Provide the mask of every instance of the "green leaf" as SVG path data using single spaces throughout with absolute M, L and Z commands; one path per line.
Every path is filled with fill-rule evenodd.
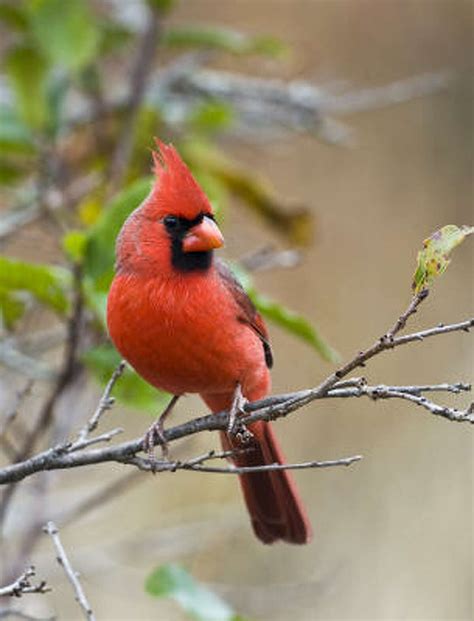
M 128 406 L 147 411 L 156 415 L 165 405 L 169 399 L 169 395 L 154 388 L 148 384 L 131 369 L 127 367 L 119 381 L 114 388 L 114 397 Z M 110 379 L 113 372 L 120 362 L 121 358 L 117 351 L 111 345 L 108 344 L 95 347 L 87 351 L 83 356 L 83 360 L 86 365 L 91 371 L 97 380 L 104 386 Z
M 461 243 L 469 235 L 474 234 L 474 227 L 466 226 L 446 225 L 434 233 L 428 238 L 424 240 L 422 250 L 418 252 L 417 261 L 417 267 L 412 284 L 412 288 L 416 294 L 431 285 L 434 279 L 446 270 L 450 262 L 450 255 L 453 249 Z
M 32 28 L 39 47 L 52 63 L 65 67 L 72 71 L 77 71 L 93 61 L 99 49 L 100 34 L 97 22 L 90 10 L 91 3 L 81 0 L 33 0 L 31 6 L 31 14 Z
M 25 170 L 14 161 L 12 161 L 6 158 L 0 157 L 0 185 L 9 186 L 19 181 L 25 173 Z
M 16 104 L 20 118 L 31 128 L 38 129 L 44 127 L 47 117 L 47 101 L 46 92 L 47 62 L 37 49 L 28 46 L 18 45 L 10 50 L 6 55 L 5 64 L 6 71 L 15 94 Z
M 84 272 L 92 278 L 101 289 L 107 289 L 112 279 L 115 256 L 115 240 L 125 220 L 132 211 L 139 206 L 150 191 L 151 179 L 147 177 L 138 180 L 120 193 L 107 205 L 102 214 L 89 232 L 85 252 Z
M 85 232 L 78 230 L 71 230 L 65 234 L 62 241 L 63 248 L 71 260 L 78 263 L 82 261 L 86 250 L 87 240 L 87 235 Z
M 32 295 L 36 300 L 62 315 L 66 313 L 68 309 L 67 289 L 70 279 L 67 270 L 49 265 L 28 263 L 0 256 L 0 288 L 10 293 L 24 291 Z
M 0 21 L 11 28 L 19 32 L 23 32 L 27 31 L 29 25 L 28 21 L 28 17 L 24 8 L 19 2 L 15 4 L 4 2 L 0 3 Z
M 0 286 L 0 324 L 2 323 L 9 329 L 13 327 L 16 321 L 22 317 L 25 309 L 25 305 L 23 301 L 16 296 L 15 292 L 11 292 Z
M 222 102 L 216 101 L 207 101 L 194 109 L 189 118 L 189 122 L 193 130 L 208 135 L 212 135 L 218 132 L 226 129 L 231 125 L 234 118 L 232 107 Z
M 161 44 L 173 48 L 212 49 L 229 52 L 238 55 L 249 54 L 260 54 L 273 57 L 282 55 L 288 49 L 277 38 L 266 36 L 251 36 L 231 29 L 207 26 L 178 26 L 167 30 L 162 34 Z
M 254 304 L 262 315 L 283 328 L 290 333 L 300 338 L 314 348 L 321 356 L 325 360 L 331 362 L 337 362 L 339 359 L 339 354 L 324 341 L 314 326 L 311 325 L 304 317 L 256 291 L 252 288 L 248 293 Z
M 14 109 L 6 105 L 0 105 L 0 149 L 2 153 L 15 154 L 29 154 L 34 153 L 35 147 L 32 134 L 27 126 L 23 123 Z
M 99 20 L 98 24 L 101 34 L 99 53 L 100 56 L 115 52 L 121 48 L 133 38 L 133 32 L 125 27 L 123 24 L 112 22 L 108 19 Z
M 231 267 L 233 272 L 253 302 L 259 312 L 265 317 L 285 330 L 301 339 L 316 349 L 323 359 L 330 362 L 337 362 L 339 359 L 339 354 L 325 342 L 319 334 L 317 330 L 309 321 L 299 314 L 287 308 L 281 304 L 261 294 L 255 289 L 251 275 L 241 265 L 232 263 Z
M 170 12 L 174 6 L 176 0 L 147 0 L 148 5 L 153 9 L 156 9 L 163 14 Z
M 145 586 L 146 591 L 152 596 L 160 598 L 173 598 L 195 621 L 231 621 L 244 620 L 236 614 L 226 602 L 213 592 L 197 583 L 191 575 L 182 567 L 176 564 L 166 564 L 154 570 L 147 580 Z

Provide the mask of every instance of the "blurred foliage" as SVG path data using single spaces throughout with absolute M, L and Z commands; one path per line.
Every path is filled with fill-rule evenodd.
M 196 582 L 192 576 L 181 566 L 174 564 L 168 564 L 155 569 L 146 581 L 146 591 L 151 595 L 158 598 L 173 598 L 194 621 L 246 621 L 243 617 L 235 613 L 225 601 L 213 592 Z
M 279 40 L 273 37 L 263 36 L 250 36 L 234 30 L 207 26 L 198 27 L 194 25 L 190 26 L 169 28 L 163 35 L 160 44 L 173 48 L 216 50 L 228 52 L 239 55 L 254 54 L 261 54 L 277 58 L 287 52 L 286 46 Z
M 114 397 L 126 405 L 138 409 L 144 410 L 156 416 L 157 412 L 163 409 L 166 404 L 169 400 L 169 396 L 165 393 L 158 391 L 146 382 L 130 368 L 128 366 L 122 375 L 120 380 L 114 388 Z M 121 358 L 113 346 L 109 344 L 103 344 L 90 349 L 83 355 L 83 360 L 88 368 L 92 371 L 95 377 L 104 385 L 107 383 L 120 362 Z
M 150 150 L 153 134 L 172 138 L 210 199 L 222 223 L 233 198 L 237 198 L 292 244 L 307 244 L 311 241 L 312 221 L 307 210 L 284 204 L 265 180 L 234 162 L 218 146 L 219 137 L 235 123 L 232 107 L 218 99 L 197 102 L 183 117 L 181 128 L 169 124 L 170 112 L 165 101 L 144 97 L 139 106 L 133 127 L 132 147 L 120 188 L 111 195 L 108 184 L 112 154 L 121 140 L 128 107 L 107 102 L 107 73 L 112 67 L 114 78 L 126 84 L 130 77 L 127 62 L 132 47 L 138 48 L 140 33 L 120 17 L 118 12 L 85 0 L 0 0 L 0 23 L 3 47 L 2 67 L 6 75 L 7 97 L 0 98 L 0 184 L 7 184 L 13 214 L 35 205 L 60 230 L 63 267 L 33 264 L 4 258 L 0 260 L 0 316 L 3 330 L 14 331 L 32 302 L 48 307 L 66 320 L 73 295 L 72 265 L 80 269 L 82 276 L 81 292 L 85 303 L 92 344 L 83 355 L 83 363 L 102 384 L 108 380 L 119 358 L 107 340 L 105 319 L 106 297 L 113 274 L 115 239 L 124 221 L 148 194 L 152 183 Z M 206 49 L 214 54 L 251 55 L 278 58 L 287 51 L 284 44 L 271 36 L 253 35 L 210 25 L 169 25 L 162 21 L 157 50 L 176 55 Z M 262 314 L 314 348 L 326 360 L 335 360 L 335 354 L 305 318 L 257 291 L 248 274 L 239 270 L 247 291 Z M 117 390 L 117 397 L 129 406 L 157 412 L 162 398 L 129 369 Z M 174 8 L 172 0 L 148 0 L 149 10 L 162 19 Z M 95 179 L 90 190 L 71 199 L 70 187 L 91 177 Z M 60 194 L 65 206 L 52 209 L 47 206 L 47 193 Z M 93 114 L 76 114 L 85 107 Z
M 450 254 L 454 248 L 464 241 L 467 236 L 474 233 L 474 227 L 466 226 L 446 225 L 434 233 L 428 238 L 423 241 L 423 249 L 418 252 L 417 261 L 417 267 L 414 277 L 412 287 L 415 293 L 427 288 L 433 281 L 435 277 L 441 275 L 447 268 L 450 262 Z

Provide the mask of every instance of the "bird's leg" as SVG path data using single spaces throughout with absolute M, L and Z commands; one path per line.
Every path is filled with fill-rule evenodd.
M 166 419 L 172 411 L 180 395 L 174 395 L 164 410 L 150 427 L 145 434 L 143 442 L 143 449 L 147 451 L 149 458 L 151 462 L 155 461 L 154 449 L 155 443 L 155 438 L 159 438 L 162 452 L 162 456 L 165 460 L 168 456 L 168 446 L 164 434 L 164 423 Z
M 252 434 L 242 425 L 237 424 L 237 418 L 239 414 L 245 414 L 244 407 L 248 401 L 242 394 L 241 384 L 238 382 L 236 386 L 229 414 L 229 419 L 227 429 L 227 433 L 230 435 L 240 436 L 241 441 L 246 443 Z

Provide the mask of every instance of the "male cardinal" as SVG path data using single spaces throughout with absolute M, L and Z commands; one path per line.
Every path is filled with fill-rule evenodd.
M 213 412 L 230 410 L 235 402 L 236 390 L 240 389 L 244 398 L 251 401 L 263 398 L 269 393 L 272 356 L 267 330 L 263 320 L 229 268 L 213 257 L 213 250 L 223 245 L 223 237 L 215 221 L 212 208 L 207 198 L 174 148 L 157 140 L 159 151 L 154 153 L 156 181 L 149 196 L 126 220 L 118 237 L 116 247 L 116 274 L 108 296 L 107 319 L 110 336 L 120 353 L 147 382 L 174 395 L 172 402 L 185 393 L 198 393 Z M 238 475 L 255 534 L 264 544 L 280 540 L 297 544 L 307 543 L 311 537 L 311 527 L 290 474 L 283 469 Z M 233 461 L 239 467 L 286 463 L 269 423 L 259 421 L 249 425 L 250 437 L 243 447 L 236 434 L 221 432 L 222 444 L 226 450 L 235 450 Z

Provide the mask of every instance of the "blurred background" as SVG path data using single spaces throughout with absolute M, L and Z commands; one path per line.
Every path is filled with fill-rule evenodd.
M 291 267 L 255 270 L 249 290 L 269 321 L 276 362 L 272 377 L 274 393 L 314 386 L 333 370 L 333 349 L 345 360 L 383 334 L 409 303 L 416 253 L 423 239 L 445 224 L 472 224 L 472 3 L 466 0 L 341 0 L 129 1 L 122 0 L 0 1 L 2 76 L 0 80 L 0 299 L 2 311 L 0 354 L 0 464 L 9 463 L 42 419 L 43 431 L 34 448 L 49 446 L 75 433 L 91 415 L 118 359 L 104 335 L 103 307 L 112 267 L 113 239 L 123 219 L 148 192 L 153 135 L 176 144 L 218 210 L 226 240 L 225 257 L 236 263 L 266 248 L 282 252 Z M 81 614 L 41 525 L 54 518 L 98 619 L 189 619 L 177 602 L 146 593 L 145 581 L 155 568 L 176 562 L 236 612 L 198 618 L 308 621 L 318 619 L 472 619 L 472 442 L 470 430 L 396 401 L 330 400 L 316 403 L 274 425 L 290 462 L 363 454 L 365 460 L 347 469 L 311 470 L 295 474 L 315 530 L 314 542 L 304 547 L 264 546 L 253 537 L 234 477 L 182 472 L 152 476 L 116 465 L 42 474 L 23 482 L 8 501 L 0 532 L 1 585 L 32 561 L 54 592 L 5 603 L 2 618 L 20 618 L 12 609 L 35 618 L 81 619 Z M 455 333 L 380 355 L 363 370 L 370 383 L 411 384 L 469 381 L 472 377 L 472 342 L 466 334 Z M 410 324 L 409 330 L 466 319 L 472 309 L 472 243 L 457 249 L 453 263 Z M 117 403 L 100 428 L 125 427 L 121 439 L 139 437 L 159 410 L 163 399 L 129 373 L 116 388 Z M 172 446 L 173 457 L 194 456 L 217 446 L 217 438 L 208 434 Z M 176 408 L 175 424 L 206 412 L 199 399 L 188 397 Z M 438 400 L 462 408 L 470 398 L 455 394 Z M 71 325 L 78 332 L 71 360 Z M 17 408 L 15 422 L 6 417 Z

